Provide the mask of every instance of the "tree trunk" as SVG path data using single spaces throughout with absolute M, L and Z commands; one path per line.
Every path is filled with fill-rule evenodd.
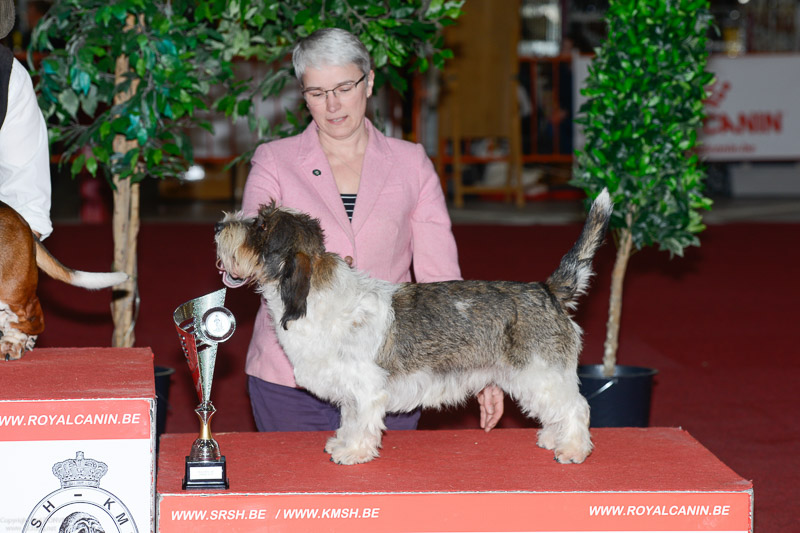
M 632 217 L 630 213 L 626 217 L 627 227 L 619 231 L 619 241 L 617 245 L 617 252 L 612 274 L 611 290 L 609 302 L 609 312 L 607 324 L 606 339 L 604 344 L 603 367 L 603 373 L 605 377 L 612 377 L 615 372 L 623 293 L 623 285 L 628 262 L 632 251 L 632 234 L 630 230 Z
M 114 264 L 116 269 L 125 271 L 129 277 L 127 281 L 116 287 L 115 296 L 112 302 L 112 314 L 114 327 L 112 347 L 133 347 L 135 340 L 134 330 L 136 310 L 138 306 L 137 263 L 137 243 L 139 228 L 139 184 L 127 179 L 114 177 L 115 189 L 113 195 L 114 208 L 112 221 L 114 240 Z
M 112 302 L 112 314 L 114 325 L 112 347 L 133 347 L 135 339 L 134 330 L 136 310 L 138 305 L 137 270 L 137 242 L 140 224 L 139 215 L 139 183 L 132 183 L 131 179 L 114 175 L 113 180 L 113 216 L 112 220 L 114 247 L 114 264 L 116 269 L 126 272 L 130 278 L 115 288 L 115 296 Z M 126 80 L 126 74 L 131 71 L 127 56 L 121 56 L 116 59 L 115 82 L 118 86 Z M 129 141 L 122 135 L 117 135 L 114 141 L 114 152 L 123 155 L 139 145 L 135 140 Z M 129 100 L 138 88 L 138 78 L 131 83 L 128 91 L 116 95 L 114 100 L 115 106 Z M 132 15 L 128 15 L 124 31 L 131 31 L 135 29 L 137 19 Z

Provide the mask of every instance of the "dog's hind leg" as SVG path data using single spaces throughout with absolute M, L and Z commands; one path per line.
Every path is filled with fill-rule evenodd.
M 387 398 L 385 391 L 369 396 L 362 395 L 358 400 L 347 402 L 341 406 L 341 424 L 335 435 L 328 440 L 325 451 L 329 453 L 333 462 L 346 465 L 358 464 L 370 461 L 379 455 L 382 433 L 385 428 L 384 421 Z
M 545 416 L 540 417 L 543 426 L 539 433 L 538 446 L 555 451 L 555 459 L 560 463 L 582 463 L 591 452 L 592 446 L 589 430 L 589 406 L 585 399 L 579 393 L 558 408 L 562 415 L 554 420 L 546 420 Z
M 582 463 L 591 452 L 592 446 L 589 430 L 589 405 L 579 391 L 576 377 L 568 372 L 558 373 L 551 371 L 544 372 L 544 378 L 540 370 L 533 379 L 527 372 L 517 377 L 506 390 L 517 400 L 524 413 L 533 418 L 538 418 L 542 425 L 538 435 L 537 445 L 554 452 L 556 460 L 560 463 Z

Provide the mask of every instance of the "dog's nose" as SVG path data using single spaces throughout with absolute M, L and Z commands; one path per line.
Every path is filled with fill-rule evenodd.
M 214 233 L 217 234 L 221 232 L 223 228 L 223 224 L 221 222 L 217 222 L 214 227 Z

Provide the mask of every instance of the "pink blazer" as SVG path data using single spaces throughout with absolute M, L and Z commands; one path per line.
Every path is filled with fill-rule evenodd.
M 319 142 L 315 122 L 300 135 L 263 144 L 255 152 L 244 192 L 242 209 L 246 215 L 254 215 L 260 206 L 274 199 L 278 204 L 301 210 L 319 219 L 325 234 L 326 249 L 345 257 L 353 257 L 353 266 L 375 277 L 393 282 L 411 281 L 412 257 L 414 276 L 418 282 L 428 282 L 461 279 L 455 242 L 439 179 L 430 160 L 421 145 L 384 136 L 365 118 L 369 136 L 352 223 L 348 219 L 331 170 Z M 247 354 L 246 373 L 266 381 L 296 387 L 291 366 L 277 342 L 266 303 L 262 300 L 254 326 L 254 331 Z

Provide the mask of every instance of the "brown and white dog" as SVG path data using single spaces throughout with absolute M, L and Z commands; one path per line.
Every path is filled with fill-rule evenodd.
M 278 339 L 293 366 L 297 385 L 341 407 L 342 423 L 325 448 L 336 464 L 367 463 L 379 454 L 385 413 L 456 404 L 494 383 L 516 400 L 527 415 L 541 422 L 537 445 L 553 451 L 559 463 L 582 463 L 592 450 L 588 404 L 579 392 L 576 369 L 582 344 L 582 331 L 569 315 L 578 297 L 586 291 L 592 273 L 591 261 L 603 241 L 612 208 L 607 190 L 596 198 L 579 239 L 545 283 L 469 281 L 395 284 L 375 279 L 348 266 L 344 259 L 326 251 L 319 221 L 297 211 L 270 205 L 262 206 L 255 219 L 229 213 L 215 228 L 218 262 L 230 285 L 252 282 L 267 301 Z
M 53 278 L 76 286 L 92 289 L 111 287 L 129 279 L 124 272 L 93 273 L 69 269 L 55 259 L 32 232 L 27 222 L 12 208 L 0 201 L 0 356 L 6 360 L 21 358 L 26 351 L 33 349 L 37 337 L 44 329 L 44 318 L 37 294 L 38 278 L 37 266 Z

